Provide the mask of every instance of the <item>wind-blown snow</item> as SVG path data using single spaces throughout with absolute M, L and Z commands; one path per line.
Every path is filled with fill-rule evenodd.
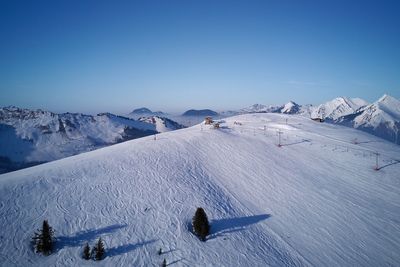
M 92 264 L 81 259 L 82 246 L 88 241 L 92 245 L 100 236 L 105 240 L 107 257 L 101 262 L 92 263 L 97 266 L 158 266 L 164 258 L 175 266 L 396 266 L 400 261 L 400 148 L 379 138 L 353 129 L 330 124 L 317 123 L 301 116 L 276 114 L 247 114 L 226 119 L 219 130 L 199 125 L 190 128 L 159 134 L 158 138 L 146 137 L 0 176 L 0 263 L 4 266 L 76 266 Z M 58 238 L 56 252 L 48 257 L 34 254 L 29 247 L 30 237 L 44 219 L 48 219 Z M 206 242 L 201 242 L 189 231 L 191 218 L 198 206 L 204 207 L 211 221 L 211 234 Z M 380 153 L 380 171 L 373 170 L 375 162 L 374 150 Z M 278 147 L 277 130 L 282 132 L 282 147 Z M 156 255 L 159 248 L 166 252 L 160 256 Z M 358 144 L 351 143 L 357 137 Z

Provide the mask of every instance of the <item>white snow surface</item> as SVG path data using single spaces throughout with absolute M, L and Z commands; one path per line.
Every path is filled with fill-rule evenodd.
M 155 140 L 150 136 L 126 142 L 15 172 L 0 175 L 0 266 L 158 266 L 164 258 L 173 266 L 398 266 L 400 259 L 400 148 L 384 140 L 354 129 L 331 124 L 318 123 L 299 115 L 267 114 L 246 114 L 225 119 L 218 130 L 201 125 L 162 134 Z M 56 251 L 47 257 L 36 254 L 31 250 L 29 242 L 35 229 L 40 227 L 45 218 L 56 231 L 57 241 Z M 211 233 L 206 242 L 202 242 L 189 231 L 191 219 L 197 207 L 204 207 L 211 223 Z M 85 261 L 80 256 L 86 241 L 91 245 L 100 237 L 105 240 L 106 257 L 102 262 Z M 380 153 L 378 171 L 374 170 L 375 151 Z M 282 132 L 281 148 L 277 146 L 277 130 Z M 156 254 L 160 247 L 165 252 L 160 256 Z M 357 137 L 358 144 L 351 143 Z

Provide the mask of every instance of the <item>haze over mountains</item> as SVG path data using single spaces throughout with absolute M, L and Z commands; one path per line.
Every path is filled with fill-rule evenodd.
M 292 101 L 282 105 L 272 106 L 257 104 L 236 111 L 218 112 L 209 109 L 197 110 L 189 110 L 180 115 L 171 115 L 160 111 L 154 112 L 147 108 L 136 109 L 124 117 L 107 113 L 102 113 L 95 116 L 76 113 L 68 113 L 58 114 L 41 110 L 31 110 L 14 107 L 0 108 L 0 172 L 5 172 L 77 154 L 120 142 L 157 133 L 180 129 L 202 122 L 205 116 L 212 116 L 215 120 L 239 114 L 254 113 L 278 113 L 304 116 L 310 118 L 321 118 L 329 123 L 338 124 L 362 130 L 398 144 L 400 143 L 398 135 L 400 124 L 400 101 L 386 94 L 378 100 L 371 104 L 359 98 L 353 98 L 339 97 L 318 106 L 306 105 L 300 105 Z

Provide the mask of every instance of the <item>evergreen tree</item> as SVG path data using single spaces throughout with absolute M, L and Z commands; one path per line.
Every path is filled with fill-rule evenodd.
M 203 208 L 199 207 L 197 209 L 192 221 L 193 230 L 196 235 L 199 236 L 199 237 L 201 241 L 205 241 L 206 239 L 206 237 L 209 233 L 210 228 L 207 216 Z
M 90 247 L 88 243 L 87 242 L 83 250 L 83 257 L 85 260 L 89 260 L 91 258 Z
M 98 261 L 103 259 L 105 252 L 104 244 L 101 238 L 100 237 L 97 243 L 93 249 L 93 251 L 94 259 Z
M 161 265 L 161 267 L 166 267 L 167 266 L 166 259 L 164 259 Z
M 158 255 L 161 255 L 162 253 L 162 248 L 160 248 L 158 252 Z
M 49 255 L 53 251 L 54 241 L 54 230 L 49 225 L 47 220 L 44 220 L 42 225 L 42 229 L 38 230 L 39 231 L 35 232 L 34 236 L 32 239 L 36 253 L 42 253 L 45 255 Z

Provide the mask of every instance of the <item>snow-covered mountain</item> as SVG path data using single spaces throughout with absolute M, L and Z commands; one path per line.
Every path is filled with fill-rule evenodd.
M 0 108 L 0 172 L 8 171 L 35 164 L 54 160 L 99 148 L 108 145 L 156 133 L 158 129 L 152 124 L 146 123 L 107 113 L 99 114 L 95 116 L 76 113 L 68 113 L 58 114 L 47 111 L 23 109 L 15 107 Z
M 364 132 L 338 125 L 313 122 L 305 116 L 278 114 L 247 114 L 225 119 L 219 130 L 203 125 L 160 134 L 156 141 L 153 137 L 141 138 L 26 169 L 0 175 L 0 266 L 159 266 L 164 259 L 171 266 L 397 266 L 400 261 L 400 190 L 398 177 L 400 173 L 400 147 Z M 45 218 L 55 230 L 57 239 L 54 253 L 47 257 L 33 253 L 29 240 Z M 211 233 L 203 243 L 191 231 L 191 220 L 197 207 L 204 207 L 211 224 Z M 87 241 L 91 247 L 100 237 L 105 241 L 105 259 L 99 262 L 85 261 L 81 255 Z M 380 153 L 378 171 L 374 170 L 376 151 Z M 281 147 L 277 146 L 277 131 L 281 132 Z M 359 144 L 350 142 L 357 137 Z M 162 255 L 157 253 L 161 247 Z
M 160 111 L 156 111 L 154 112 L 148 108 L 142 107 L 143 108 L 134 109 L 130 114 L 129 112 L 128 117 L 136 119 L 140 117 L 158 116 L 163 116 L 168 115 Z
M 295 114 L 299 114 L 305 112 L 305 109 L 302 108 L 302 106 L 292 101 L 290 101 L 284 105 L 269 105 L 269 106 L 261 104 L 255 104 L 246 108 L 241 109 L 238 113 L 240 114 L 255 113 L 274 113 Z
M 321 118 L 327 120 L 335 120 L 342 116 L 352 114 L 356 112 L 361 108 L 362 108 L 368 104 L 367 102 L 359 98 L 354 98 L 352 99 L 344 97 L 339 97 L 320 105 L 311 111 L 311 116 L 314 118 Z
M 155 127 L 156 131 L 160 133 L 184 128 L 186 127 L 170 119 L 165 117 L 155 116 L 151 116 L 149 117 L 142 117 L 137 120 L 155 125 Z
M 239 110 L 239 113 L 243 114 L 250 113 L 270 113 L 279 112 L 282 108 L 282 106 L 269 106 L 261 104 L 254 104 L 250 106 Z
M 301 108 L 301 106 L 296 103 L 292 101 L 291 101 L 286 104 L 280 110 L 281 113 L 290 114 L 298 114 L 300 112 Z
M 365 131 L 381 137 L 390 141 L 400 143 L 399 136 L 398 136 L 400 128 L 400 101 L 388 95 L 384 95 L 377 101 L 367 106 L 352 114 L 340 117 L 334 122 Z

